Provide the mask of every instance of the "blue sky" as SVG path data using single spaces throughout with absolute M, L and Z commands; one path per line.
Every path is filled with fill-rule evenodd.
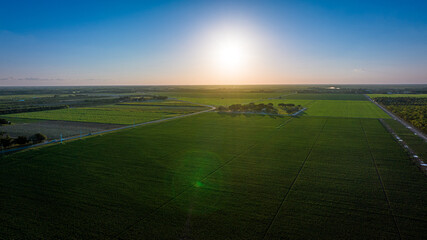
M 4 1 L 0 1 L 0 86 L 13 85 L 50 85 L 201 84 L 286 84 L 427 83 L 427 3 L 420 1 L 198 1 Z M 257 50 L 252 52 L 257 66 L 246 66 L 246 74 L 225 78 L 207 67 L 208 63 L 203 63 L 204 36 L 225 26 L 235 32 L 244 32 L 242 38 L 256 42 Z M 216 34 L 211 41 L 221 41 L 221 34 Z

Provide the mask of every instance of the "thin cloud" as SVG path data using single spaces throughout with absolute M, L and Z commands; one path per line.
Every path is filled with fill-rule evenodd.
M 357 73 L 364 73 L 367 71 L 365 69 L 359 68 L 354 68 L 352 71 L 352 72 Z

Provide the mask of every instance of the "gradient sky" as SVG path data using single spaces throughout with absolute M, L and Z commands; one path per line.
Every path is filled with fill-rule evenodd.
M 74 85 L 205 84 L 336 84 L 427 83 L 427 1 L 350 1 L 313 1 L 249 1 L 123 1 L 42 1 L 0 0 L 0 86 Z M 209 66 L 206 56 L 208 42 L 220 41 L 224 29 L 239 34 L 251 43 L 251 65 L 246 66 L 245 73 L 238 76 L 224 77 Z

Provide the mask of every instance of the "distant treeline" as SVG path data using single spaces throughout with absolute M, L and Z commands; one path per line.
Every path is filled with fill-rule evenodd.
M 304 93 L 309 94 L 313 94 L 317 93 L 322 94 L 328 93 L 326 94 L 365 94 L 370 92 L 366 89 L 362 88 L 341 88 L 337 89 L 319 88 L 311 88 L 309 89 L 305 89 L 296 91 L 296 93 L 300 93 L 300 94 Z
M 0 109 L 0 115 L 7 114 L 18 113 L 31 112 L 40 111 L 51 110 L 67 108 L 70 107 L 67 105 L 63 105 L 59 106 L 30 106 L 22 108 L 10 108 L 4 109 L 6 108 Z
M 149 95 L 142 95 L 138 96 L 124 96 L 119 98 L 119 101 L 122 102 L 129 102 L 140 101 L 157 100 L 167 100 L 168 98 L 167 96 Z
M 400 97 L 378 97 L 372 99 L 381 104 L 404 120 L 410 123 L 415 127 L 419 129 L 425 133 L 427 133 L 427 98 Z
M 227 107 L 228 106 L 220 106 L 216 109 L 220 112 L 228 112 L 257 113 L 278 114 L 278 109 L 274 107 L 273 103 L 264 104 L 264 103 L 257 104 L 253 103 L 248 103 L 250 104 L 233 104 Z M 280 103 L 278 105 L 280 109 L 281 109 L 285 110 L 288 114 L 292 114 L 302 109 L 301 105 L 290 104 Z
M 427 105 L 427 98 L 415 97 L 377 97 L 373 99 L 375 100 L 375 101 L 384 105 Z

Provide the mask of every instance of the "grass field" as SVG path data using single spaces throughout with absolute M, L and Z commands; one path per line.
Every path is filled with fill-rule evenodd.
M 159 119 L 172 117 L 184 114 L 200 111 L 207 108 L 201 107 L 171 106 L 150 106 L 134 104 L 118 104 L 114 105 L 108 105 L 93 107 L 72 108 L 56 110 L 10 114 L 1 116 L 5 118 L 11 117 L 32 119 L 55 120 L 104 123 L 119 124 L 129 124 L 145 122 Z
M 423 238 L 427 233 L 427 179 L 411 163 L 403 151 L 376 119 L 360 119 L 303 117 L 291 119 L 265 116 L 223 115 L 212 112 L 200 115 L 128 130 L 20 153 L 2 158 L 0 162 L 0 234 L 3 238 L 134 239 L 277 239 L 282 238 L 314 239 L 408 239 Z

